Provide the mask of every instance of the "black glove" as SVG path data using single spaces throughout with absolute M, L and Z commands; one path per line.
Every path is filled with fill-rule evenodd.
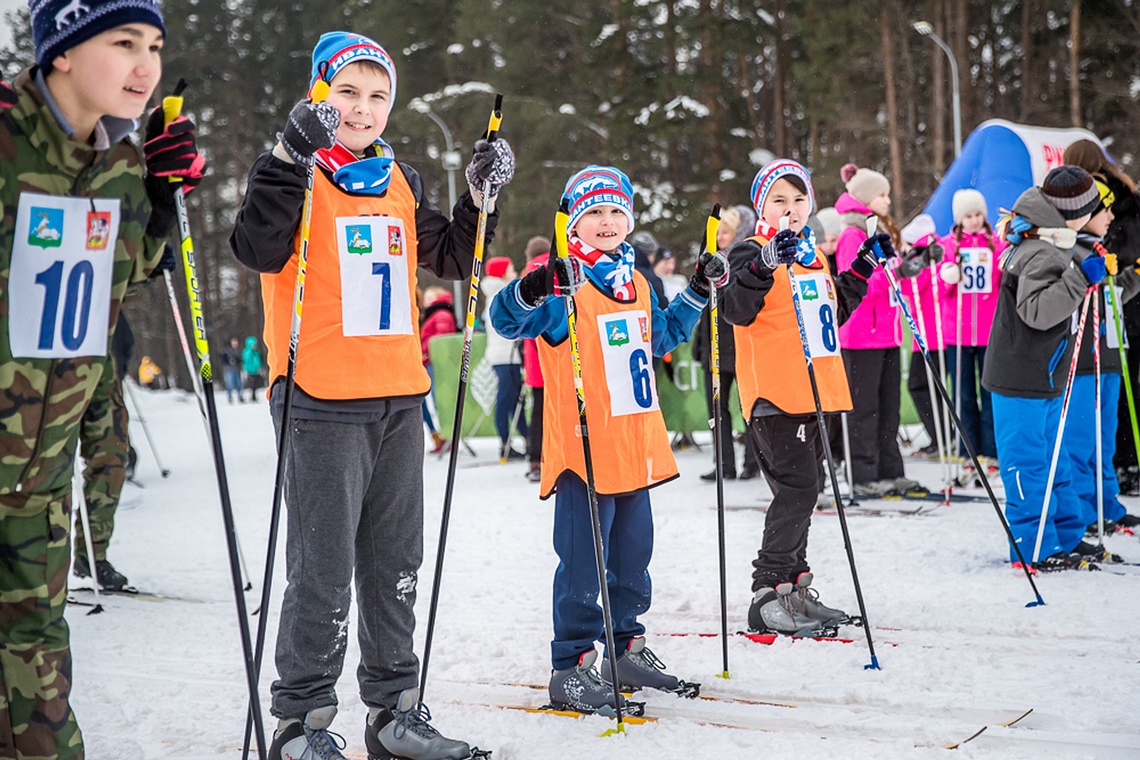
M 481 138 L 475 143 L 471 160 L 465 171 L 465 176 L 469 184 L 475 191 L 482 192 L 486 182 L 490 181 L 490 196 L 497 196 L 504 185 L 510 182 L 513 177 L 515 165 L 514 155 L 508 143 L 498 136 L 493 142 Z
M 753 263 L 757 268 L 761 267 L 768 270 L 774 270 L 779 267 L 794 263 L 797 257 L 798 241 L 797 234 L 789 228 L 778 232 L 760 251 Z
M 580 261 L 574 257 L 564 258 L 556 257 L 549 260 L 548 264 L 537 268 L 522 278 L 519 284 L 519 297 L 526 304 L 533 307 L 540 305 L 548 296 L 555 295 L 567 297 L 573 297 L 586 281 L 585 271 Z
M 175 270 L 177 261 L 174 246 L 168 243 L 164 245 L 162 256 L 156 265 L 155 271 L 168 271 L 172 272 Z
M 334 144 L 340 123 L 340 113 L 335 107 L 325 102 L 315 103 L 300 101 L 292 109 L 282 133 L 278 133 L 277 138 L 294 162 L 301 166 L 312 167 L 313 156 L 318 150 L 331 148 Z
M 18 96 L 15 90 L 0 78 L 0 111 L 6 110 L 15 106 L 18 101 Z
M 942 262 L 944 255 L 944 248 L 939 243 L 935 242 L 930 244 L 927 249 L 927 254 L 930 262 L 937 264 Z
M 879 259 L 886 260 L 897 256 L 891 237 L 888 233 L 882 232 L 867 238 L 863 243 L 857 253 L 858 256 L 869 256 L 877 262 Z
M 728 263 L 726 257 L 720 253 L 712 254 L 706 251 L 699 256 L 695 271 L 690 280 L 689 285 L 698 295 L 707 298 L 710 292 L 710 284 L 718 289 L 727 284 L 729 278 Z

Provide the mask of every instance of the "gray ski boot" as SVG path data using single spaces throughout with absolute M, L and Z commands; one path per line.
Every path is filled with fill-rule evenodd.
M 419 689 L 414 687 L 400 692 L 395 709 L 370 708 L 365 733 L 365 741 L 369 760 L 471 760 L 489 757 L 490 753 L 471 748 L 466 742 L 446 738 L 430 725 L 431 716 L 426 706 L 419 703 Z
M 328 706 L 313 710 L 306 714 L 303 719 L 289 719 L 279 721 L 268 756 L 270 760 L 346 760 L 340 750 L 345 746 L 344 738 L 327 730 L 337 712 L 336 706 Z
M 700 684 L 690 684 L 665 672 L 665 666 L 646 645 L 644 637 L 636 637 L 630 641 L 626 652 L 617 659 L 617 668 L 619 679 L 619 687 L 624 691 L 636 691 L 642 688 L 650 688 L 690 698 L 698 697 Z M 603 679 L 612 683 L 610 661 L 608 657 L 603 660 L 600 670 Z
M 794 594 L 794 603 L 802 614 L 819 622 L 824 627 L 830 628 L 839 626 L 851 618 L 842 610 L 831 608 L 819 602 L 817 590 L 810 588 L 814 575 L 810 572 L 803 572 L 797 577 Z
M 795 585 L 789 581 L 773 587 L 764 587 L 755 592 L 748 614 L 750 628 L 760 632 L 772 632 L 796 636 L 817 637 L 824 634 L 822 622 L 807 616 L 799 607 L 795 595 Z
M 598 656 L 596 650 L 589 650 L 581 655 L 577 666 L 569 669 L 553 671 L 548 690 L 551 701 L 551 707 L 558 710 L 567 710 L 585 713 L 598 713 L 614 716 L 614 695 L 612 683 L 603 680 L 594 666 Z M 625 709 L 626 701 L 619 696 L 619 704 Z

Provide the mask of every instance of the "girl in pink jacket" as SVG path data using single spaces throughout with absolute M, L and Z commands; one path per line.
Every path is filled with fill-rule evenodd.
M 980 456 L 997 458 L 990 391 L 979 389 L 990 331 L 997 305 L 1002 273 L 997 262 L 1007 244 L 996 236 L 987 219 L 987 205 L 984 196 L 974 188 L 956 191 L 952 201 L 952 209 L 955 225 L 943 239 L 944 257 L 940 272 L 939 294 L 942 302 L 942 327 L 947 346 L 948 372 L 951 378 L 959 378 L 957 363 L 959 351 L 961 355 L 960 388 L 955 388 L 956 400 L 964 429 Z M 960 444 L 959 454 L 966 454 L 965 446 Z

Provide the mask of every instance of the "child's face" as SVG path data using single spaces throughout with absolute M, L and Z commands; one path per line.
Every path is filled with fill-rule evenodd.
M 1066 220 L 1066 227 L 1075 231 L 1079 231 L 1085 227 L 1092 218 L 1092 214 L 1086 214 L 1076 219 Z
M 716 237 L 717 250 L 724 250 L 729 247 L 736 235 L 737 229 L 723 223 L 718 226 Z
M 583 214 L 576 223 L 573 232 L 586 244 L 605 252 L 611 252 L 617 249 L 629 234 L 629 220 L 623 210 L 616 206 L 596 206 Z
M 889 192 L 884 192 L 871 200 L 868 207 L 872 212 L 880 216 L 886 216 L 889 212 L 891 205 L 891 200 L 889 196 Z
M 1092 216 L 1088 222 L 1082 229 L 1091 233 L 1099 237 L 1103 237 L 1107 232 L 1110 225 L 1114 217 L 1110 209 L 1104 208 Z
M 125 119 L 135 119 L 141 117 L 160 78 L 162 69 L 160 53 L 164 39 L 162 31 L 148 24 L 131 23 L 103 32 L 71 48 L 54 59 L 53 69 L 68 76 L 67 91 L 83 114 L 97 119 L 107 116 Z
M 338 141 L 355 154 L 360 155 L 381 136 L 388 121 L 391 90 L 389 77 L 383 70 L 376 66 L 357 63 L 348 65 L 336 74 L 330 84 L 330 93 L 326 101 L 339 110 L 341 119 L 337 134 Z
M 965 215 L 961 220 L 961 224 L 963 232 L 971 234 L 979 232 L 983 229 L 986 219 L 985 214 L 980 211 L 974 211 Z
M 811 211 L 811 200 L 806 193 L 799 190 L 790 181 L 782 177 L 775 182 L 765 199 L 761 215 L 764 221 L 771 227 L 779 229 L 781 217 L 788 216 L 789 228 L 799 235 L 806 224 Z
M 839 236 L 835 233 L 826 233 L 823 238 L 821 243 L 817 237 L 817 245 L 819 249 L 825 256 L 829 256 L 835 253 L 837 241 Z

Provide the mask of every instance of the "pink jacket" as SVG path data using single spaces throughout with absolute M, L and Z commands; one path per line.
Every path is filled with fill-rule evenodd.
M 983 230 L 977 233 L 962 233 L 961 248 L 993 248 L 992 271 L 992 284 L 989 293 L 962 293 L 961 334 L 961 344 L 965 346 L 987 346 L 997 304 L 1002 273 L 997 264 L 998 257 L 1007 246 L 1006 242 L 998 239 Z M 939 292 L 942 303 L 942 319 L 945 342 L 949 345 L 958 345 L 958 329 L 957 311 L 958 285 L 949 285 L 939 278 Z M 959 244 L 952 232 L 941 240 L 945 252 L 943 263 L 957 262 Z
M 900 287 L 912 316 L 919 325 L 928 350 L 934 351 L 944 349 L 947 339 L 945 332 L 948 318 L 944 301 L 939 302 L 940 313 L 936 314 L 942 318 L 942 338 L 940 342 L 932 287 L 930 267 L 928 266 L 914 278 L 900 279 Z M 919 351 L 917 339 L 912 339 L 912 351 Z M 916 310 L 914 294 L 917 288 L 919 296 L 919 304 Z M 949 315 L 952 321 L 953 312 Z
M 839 330 L 841 346 L 846 349 L 877 349 L 900 347 L 902 340 L 902 332 L 899 306 L 893 306 L 889 283 L 885 274 L 881 269 L 877 269 L 869 280 L 866 296 Z M 866 230 L 859 226 L 851 226 L 844 229 L 839 236 L 836 249 L 837 265 L 840 272 L 850 269 L 860 247 L 867 238 Z M 856 213 L 871 216 L 873 212 L 850 194 L 844 192 L 834 206 L 839 214 Z
M 544 380 L 539 362 L 537 348 L 535 339 L 524 339 L 523 344 L 523 355 L 524 383 L 531 388 L 544 388 Z M 524 275 L 530 273 L 540 266 L 545 265 L 549 258 L 549 254 L 542 254 L 529 261 L 524 270 Z

